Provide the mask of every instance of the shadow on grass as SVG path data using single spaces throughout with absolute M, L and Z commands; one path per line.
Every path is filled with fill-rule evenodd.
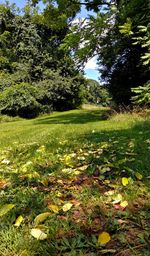
M 101 143 L 104 142 L 108 143 L 109 147 L 105 156 L 107 160 L 111 162 L 111 158 L 116 157 L 116 162 L 122 159 L 126 158 L 127 160 L 127 165 L 123 164 L 132 169 L 135 171 L 140 171 L 138 172 L 145 174 L 143 175 L 149 176 L 150 174 L 150 170 L 149 166 L 150 160 L 150 121 L 140 121 L 128 129 L 115 130 L 107 131 L 101 130 L 100 132 L 90 133 L 84 134 L 81 138 L 79 137 L 78 139 L 79 143 L 83 143 L 88 144 L 93 144 L 97 145 L 97 149 L 98 147 L 100 148 Z
M 66 114 L 65 112 L 58 114 L 55 116 L 51 116 L 43 118 L 37 119 L 35 122 L 35 124 L 84 124 L 90 122 L 95 122 L 103 120 L 106 120 L 108 117 L 110 112 L 111 111 L 103 109 L 105 110 L 99 110 L 85 111 L 87 110 L 80 112 L 80 111 L 75 113 L 69 112 L 67 110 Z

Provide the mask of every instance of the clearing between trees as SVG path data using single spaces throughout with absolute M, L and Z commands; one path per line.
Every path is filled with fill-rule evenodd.
M 1 205 L 0 210 L 0 256 L 35 256 L 67 255 L 71 256 L 82 255 L 96 256 L 100 255 L 113 256 L 150 255 L 150 169 L 149 165 L 150 153 L 150 115 L 144 111 L 142 114 L 132 113 L 109 115 L 109 108 L 75 110 L 47 115 L 31 120 L 16 119 L 1 121 L 0 128 L 0 198 Z

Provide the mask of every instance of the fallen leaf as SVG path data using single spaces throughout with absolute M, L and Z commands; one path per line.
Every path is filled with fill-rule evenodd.
M 120 206 L 124 209 L 128 206 L 128 202 L 126 201 L 124 201 L 120 203 Z
M 56 205 L 49 204 L 47 207 L 49 207 L 47 208 L 51 210 L 55 213 L 59 213 L 59 207 Z
M 23 217 L 20 215 L 16 220 L 14 226 L 19 227 L 21 224 L 23 220 Z
M 110 191 L 106 191 L 104 194 L 107 196 L 109 196 L 114 195 L 115 191 L 113 190 L 108 190 Z
M 66 203 L 62 208 L 63 211 L 66 212 L 70 210 L 73 205 L 72 203 Z
M 108 243 L 111 239 L 110 234 L 106 232 L 101 232 L 103 233 L 99 234 L 98 239 L 98 244 L 100 245 L 104 245 Z
M 4 189 L 11 184 L 5 180 L 0 180 L 0 189 Z
M 4 159 L 0 162 L 7 165 L 10 163 L 10 160 L 7 159 Z
M 42 222 L 46 220 L 46 218 L 50 216 L 51 215 L 50 212 L 44 212 L 46 213 L 42 213 L 36 216 L 36 218 L 34 220 L 35 225 L 37 225 Z
M 122 184 L 123 186 L 127 186 L 129 183 L 129 182 L 128 178 L 124 177 L 122 179 Z
M 115 200 L 111 203 L 116 204 L 117 204 L 121 202 L 122 200 L 122 195 L 121 194 L 117 194 L 117 195 L 113 197 L 113 200 Z
M 39 229 L 34 228 L 36 229 L 31 229 L 31 235 L 38 240 L 43 240 L 47 239 L 47 234 L 46 234 L 42 231 Z
M 8 213 L 6 212 L 8 212 L 13 208 L 16 206 L 13 204 L 6 204 L 4 205 L 0 208 L 0 217 L 1 217 L 6 214 Z
M 85 171 L 89 166 L 90 165 L 83 165 L 83 166 L 76 168 L 81 171 Z

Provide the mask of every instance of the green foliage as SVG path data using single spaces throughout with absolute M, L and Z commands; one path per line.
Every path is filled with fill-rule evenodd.
M 119 1 L 110 1 L 108 5 L 103 4 L 101 1 L 89 3 L 91 1 L 83 1 L 88 11 L 91 3 L 91 9 L 100 11 L 95 15 L 89 15 L 83 21 L 82 19 L 77 23 L 73 23 L 69 33 L 65 38 L 62 47 L 63 49 L 70 50 L 79 68 L 82 68 L 84 63 L 90 58 L 96 54 L 97 54 L 100 74 L 103 80 L 107 86 L 114 100 L 118 105 L 123 104 L 127 105 L 131 103 L 131 97 L 132 95 L 131 88 L 137 86 L 137 82 L 141 87 L 149 77 L 149 70 L 147 67 L 143 68 L 140 58 L 143 51 L 142 47 L 139 45 L 133 45 L 132 36 L 137 30 L 137 25 L 146 25 L 149 21 L 149 0 L 144 1 L 142 0 L 134 0 L 128 1 L 123 0 Z M 144 58 L 148 58 L 147 54 Z M 79 0 L 79 4 L 82 5 L 82 4 Z
M 140 36 L 132 38 L 136 41 L 132 44 L 136 45 L 134 44 L 140 44 L 142 48 L 144 48 L 146 52 L 145 51 L 142 57 L 141 55 L 142 62 L 143 60 L 143 65 L 149 65 L 150 63 L 150 23 L 146 26 L 138 26 L 139 32 L 138 30 L 138 35 Z
M 108 106 L 110 103 L 110 97 L 108 92 L 106 88 L 105 87 L 100 85 L 96 80 L 88 79 L 87 78 L 84 88 L 84 97 L 86 101 L 87 102 L 92 104 L 96 104 L 104 106 Z
M 145 49 L 144 54 L 142 54 L 141 58 L 143 65 L 147 65 L 147 67 L 150 63 L 150 24 L 148 24 L 146 28 L 146 26 L 138 26 L 138 30 L 139 29 L 138 35 L 141 34 L 141 36 L 135 37 L 133 38 L 135 42 L 132 44 L 141 44 L 141 47 Z M 147 81 L 147 83 L 145 83 L 145 85 L 137 87 L 132 89 L 133 93 L 137 94 L 135 95 L 137 96 L 133 96 L 132 99 L 135 104 L 144 104 L 149 105 L 150 101 L 150 81 Z
M 41 93 L 40 101 L 42 105 L 48 106 L 52 106 L 52 109 L 61 111 L 63 110 L 72 109 L 80 106 L 82 102 L 83 95 L 82 94 L 82 84 L 84 83 L 84 79 L 82 77 L 78 76 L 72 78 L 68 77 L 68 78 L 63 77 L 57 72 L 52 72 L 52 71 L 47 74 L 47 79 L 44 80 L 39 82 L 36 86 Z
M 150 103 L 150 81 L 148 81 L 144 86 L 140 86 L 136 88 L 133 88 L 132 90 L 135 95 L 136 93 L 136 95 L 132 97 L 132 99 L 135 104 L 142 105 L 149 105 Z
M 119 30 L 121 34 L 125 34 L 125 35 L 129 36 L 133 34 L 132 29 L 132 22 L 130 18 L 127 18 L 126 24 L 125 22 L 124 25 L 120 26 L 119 25 Z
M 39 93 L 37 89 L 31 85 L 26 83 L 21 83 L 12 86 L 0 93 L 0 110 L 1 114 L 9 115 L 14 116 L 28 117 L 29 118 L 34 117 L 38 115 L 40 111 L 40 105 L 37 100 L 38 96 Z
M 1 23 L 0 43 L 1 47 L 0 52 L 0 82 L 1 102 L 0 100 L 1 114 L 18 115 L 22 117 L 34 117 L 43 112 L 49 112 L 53 109 L 62 110 L 75 108 L 81 104 L 82 100 L 82 84 L 84 80 L 77 70 L 73 61 L 68 53 L 64 53 L 59 47 L 67 32 L 68 28 L 66 22 L 64 27 L 49 26 L 44 22 L 45 13 L 38 14 L 37 9 L 32 7 L 28 3 L 21 16 L 12 6 L 6 5 L 0 5 L 0 12 L 2 16 Z

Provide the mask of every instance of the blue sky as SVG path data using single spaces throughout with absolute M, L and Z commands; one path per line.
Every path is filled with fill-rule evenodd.
M 98 80 L 99 74 L 98 70 L 97 69 L 96 61 L 96 57 L 88 61 L 88 62 L 85 67 L 84 72 L 85 70 L 85 77 L 93 79 Z M 10 3 L 15 3 L 18 7 L 23 8 L 25 4 L 26 1 L 24 0 L 9 0 Z M 87 16 L 87 13 L 85 9 L 83 7 L 81 13 L 79 13 L 77 17 L 83 17 Z M 41 1 L 39 5 L 40 9 L 42 10 L 44 6 Z M 5 3 L 5 0 L 0 0 L 0 3 Z

